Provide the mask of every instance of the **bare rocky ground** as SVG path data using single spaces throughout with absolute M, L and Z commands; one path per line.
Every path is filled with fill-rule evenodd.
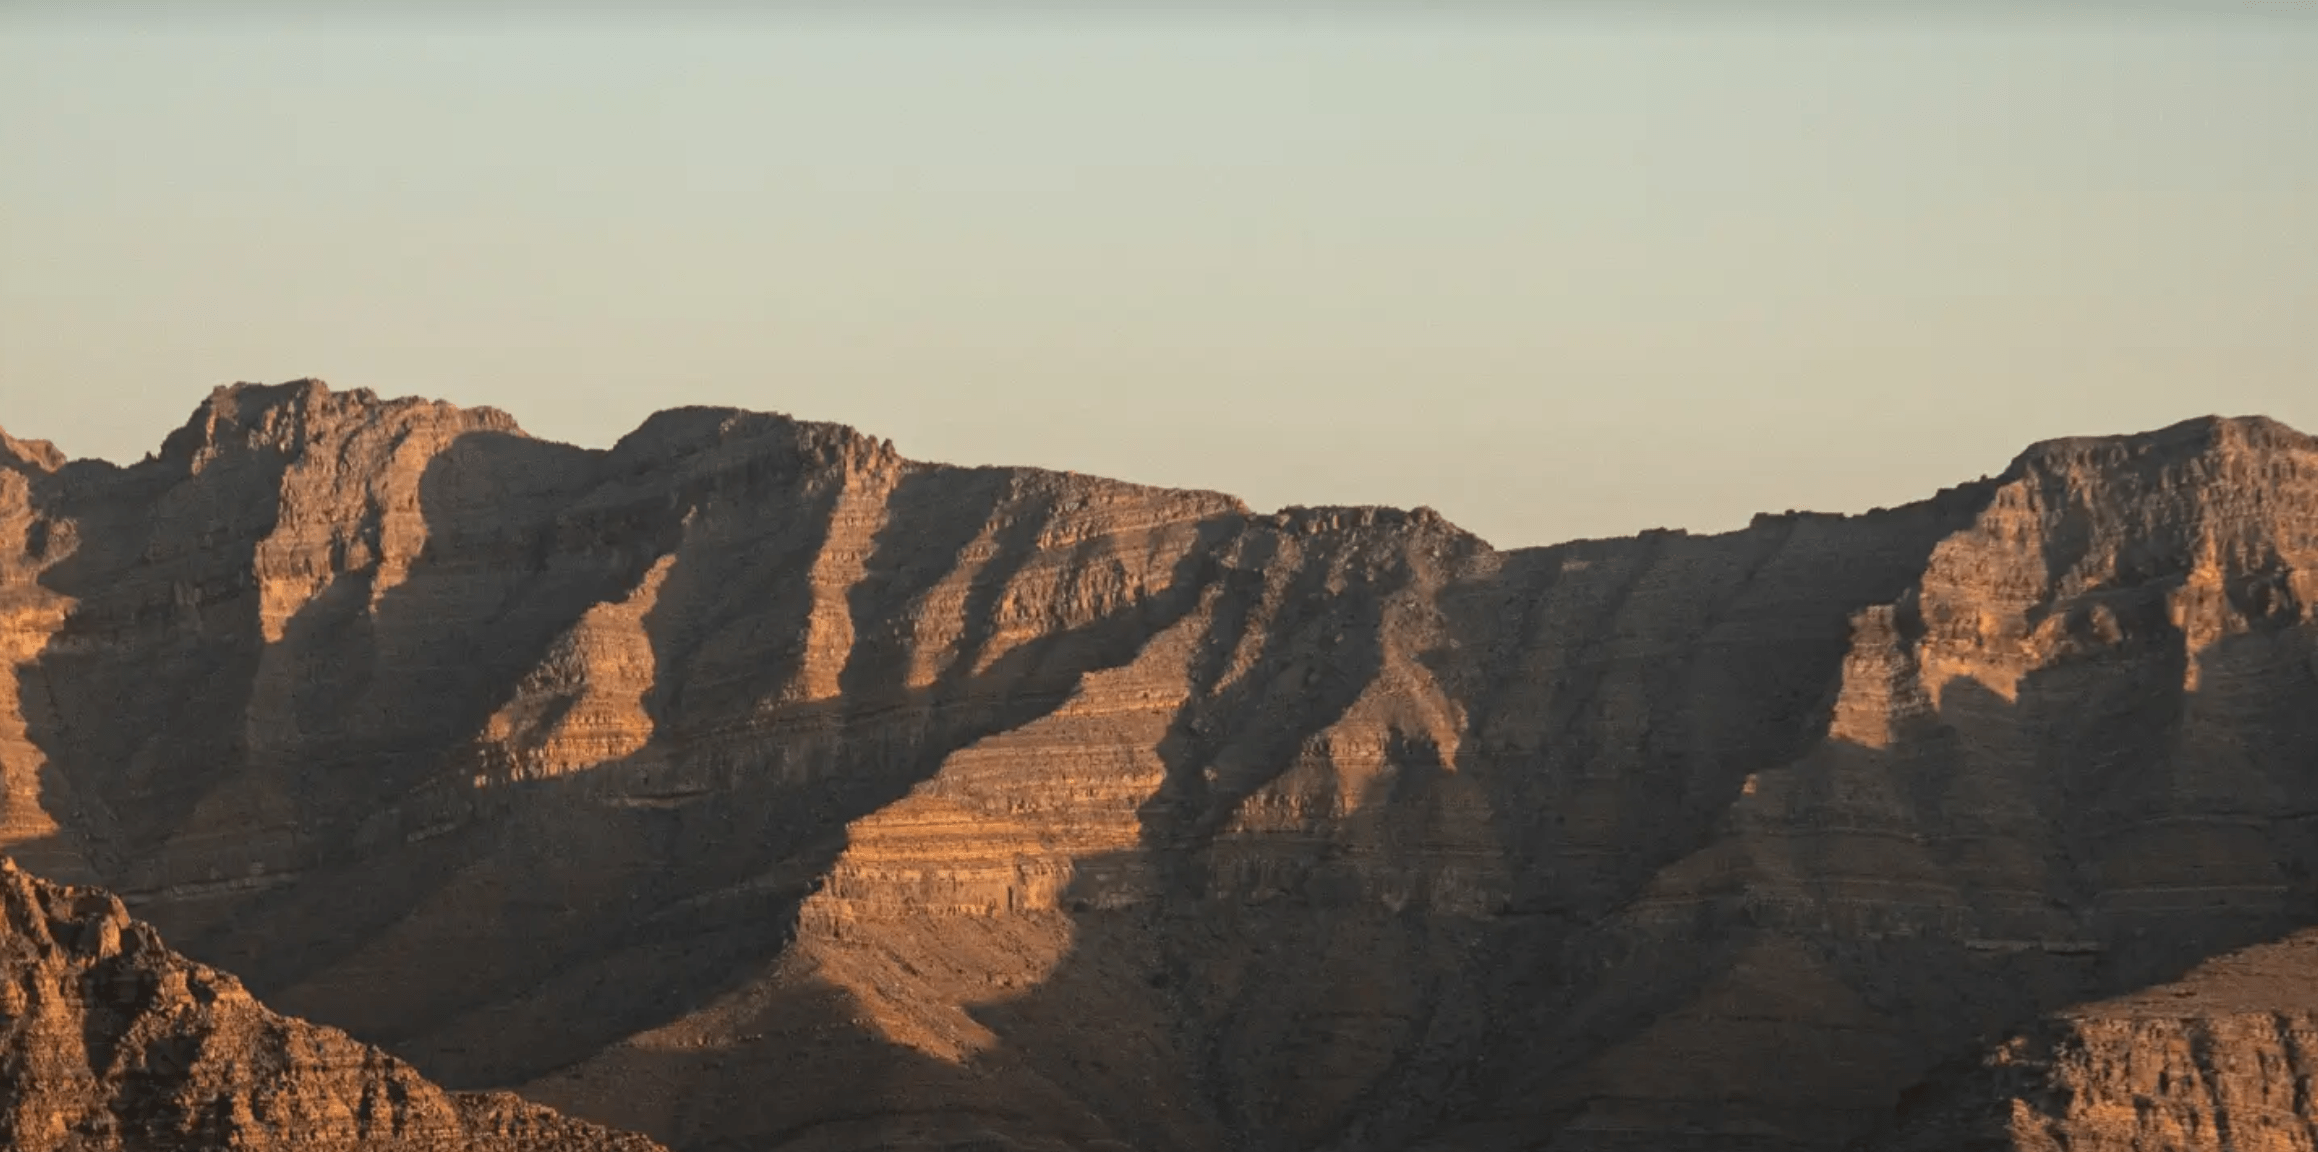
M 1881 1152 L 1951 1152 L 1973 1149 L 2102 1152 L 2159 1149 L 2307 1150 L 2318 1146 L 2312 1123 L 2312 1075 L 2318 1073 L 2318 932 L 2305 931 L 2204 962 L 2177 980 L 2058 1012 L 1922 1086 L 1904 1100 L 1887 1135 L 1870 1145 Z
M 189 956 L 236 974 L 270 1005 L 376 1045 L 451 1088 L 497 1088 L 682 1149 L 1331 1149 L 2305 1148 L 2310 1143 L 2300 931 L 2318 923 L 2318 442 L 2264 419 L 2200 419 L 2148 434 L 2039 443 L 2001 474 L 1867 516 L 1786 514 L 1714 537 L 1672 532 L 1500 552 L 1423 509 L 1248 509 L 1231 498 L 1042 471 L 915 464 L 853 430 L 737 411 L 676 409 L 601 452 L 528 439 L 507 415 L 299 383 L 219 389 L 152 459 L 124 469 L 0 438 L 0 849 L 53 880 L 107 884 Z
M 656 1152 L 652 1141 L 567 1120 L 507 1093 L 448 1093 L 422 1079 L 409 1065 L 331 1029 L 281 1017 L 257 1004 L 235 978 L 170 953 L 150 926 L 131 919 L 118 899 L 99 889 L 50 885 L 0 858 L 0 1144 L 14 1152 L 157 1152 L 292 1149 L 326 1152 Z

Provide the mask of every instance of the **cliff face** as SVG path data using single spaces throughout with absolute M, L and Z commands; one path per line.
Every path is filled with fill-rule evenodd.
M 130 919 L 119 900 L 99 889 L 52 886 L 0 858 L 0 1093 L 0 1143 L 17 1152 L 166 1152 L 223 1149 L 303 1149 L 355 1152 L 652 1152 L 652 1142 L 573 1122 L 510 1096 L 445 1093 L 402 1062 L 335 1031 L 282 1017 L 257 1004 L 235 978 L 169 953 L 151 926 Z
M 2034 1024 L 1970 1063 L 1961 1063 L 1913 1091 L 1890 1130 L 1870 1146 L 1885 1152 L 2024 1149 L 2039 1152 L 2124 1152 L 2141 1149 L 2290 1151 L 2318 1148 L 2318 1113 L 2311 1104 L 2312 1077 L 2318 1075 L 2318 933 L 2303 932 L 2203 963 L 2182 978 L 2106 1001 L 2072 1007 Z
M 1259 516 L 1231 499 L 1047 472 L 920 465 L 851 430 L 727 410 L 664 412 L 607 452 L 530 441 L 505 415 L 298 384 L 219 390 L 152 461 L 121 470 L 8 441 L 0 482 L 0 755 L 8 848 L 38 870 L 108 882 L 191 954 L 238 973 L 272 1002 L 382 1045 L 448 1084 L 498 1086 L 687 1148 L 1832 1148 L 1886 1126 L 1905 1091 L 2050 1011 L 2172 978 L 2200 960 L 2312 923 L 2318 738 L 2318 443 L 2268 421 L 2200 420 L 2142 436 L 2039 444 L 2001 476 L 1868 516 L 1784 515 L 1720 537 L 1665 533 L 1500 553 L 1423 510 L 1299 509 Z

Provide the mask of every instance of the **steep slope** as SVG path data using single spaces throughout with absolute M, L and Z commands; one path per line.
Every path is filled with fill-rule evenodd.
M 2318 933 L 2304 932 L 2201 964 L 2183 978 L 2108 1001 L 2072 1007 L 2016 1035 L 1968 1066 L 1948 1070 L 1911 1092 L 1891 1132 L 1872 1144 L 1884 1152 L 1922 1152 L 1985 1149 L 1991 1152 L 2126 1152 L 2139 1149 L 2304 1151 L 2318 1146 L 2318 1111 L 2310 1087 L 2318 1071 Z
M 18 1152 L 157 1152 L 273 1148 L 347 1152 L 651 1152 L 651 1141 L 571 1121 L 509 1095 L 446 1094 L 402 1062 L 330 1030 L 276 1015 L 257 1004 L 234 978 L 170 953 L 150 926 L 130 919 L 119 901 L 98 889 L 52 886 L 0 857 L 0 1143 Z
M 1055 473 L 917 464 L 850 430 L 728 410 L 664 412 L 607 452 L 530 441 L 504 415 L 298 384 L 219 390 L 152 460 L 123 470 L 16 446 L 0 462 L 0 632 L 17 690 L 0 704 L 10 850 L 111 883 L 193 955 L 239 973 L 272 1002 L 384 1046 L 448 1084 L 501 1087 L 686 1148 L 1830 1148 L 1885 1126 L 1905 1089 L 2050 1011 L 2168 980 L 2199 960 L 2318 922 L 2310 888 L 2318 711 L 2312 623 L 2318 446 L 2267 420 L 2199 420 L 2145 435 L 2037 445 L 2001 476 L 1868 516 L 1781 515 L 1719 537 L 1666 533 L 1500 553 L 1421 508 L 1250 511 L 1232 499 Z

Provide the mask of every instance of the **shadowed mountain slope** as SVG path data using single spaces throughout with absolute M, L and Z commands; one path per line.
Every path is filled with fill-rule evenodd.
M 507 1094 L 445 1093 L 402 1062 L 335 1031 L 279 1016 L 258 1005 L 234 978 L 170 953 L 150 926 L 130 919 L 119 900 L 101 890 L 49 885 L 0 857 L 0 1083 L 0 1142 L 15 1152 L 156 1152 L 291 1149 L 331 1152 L 654 1152 L 651 1141 L 570 1121 Z
M 2174 979 L 2201 961 L 2318 923 L 2308 867 L 2318 850 L 2318 443 L 2270 421 L 2202 419 L 2144 435 L 2037 444 L 2001 475 L 1868 516 L 1766 515 L 1746 529 L 1498 551 L 1422 509 L 1249 509 L 1229 498 L 1043 471 L 922 465 L 851 429 L 720 409 L 665 411 L 604 452 L 529 440 L 506 415 L 299 383 L 219 389 L 151 460 L 122 469 L 11 440 L 0 446 L 0 839 L 34 870 L 110 884 L 190 954 L 235 972 L 272 1003 L 384 1047 L 452 1086 L 496 1086 L 684 1148 L 1822 1149 L 1888 1132 L 1904 1097 L 2049 1014 Z
M 2318 1146 L 2310 1086 L 2318 1071 L 2318 933 L 2307 931 L 2203 962 L 2181 978 L 2105 1001 L 2070 1007 L 2028 1027 L 1970 1062 L 1960 1062 L 1909 1093 L 1888 1134 L 1870 1144 L 1880 1152 L 2034 1149 L 2038 1152 L 2125 1152 L 2141 1149 L 2307 1150 Z

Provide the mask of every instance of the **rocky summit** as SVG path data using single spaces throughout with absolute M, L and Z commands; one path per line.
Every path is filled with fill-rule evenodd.
M 847 428 L 724 409 L 664 411 L 606 451 L 530 439 L 507 414 L 297 383 L 219 389 L 147 460 L 123 468 L 0 437 L 0 849 L 49 879 L 111 887 L 204 973 L 124 1008 L 107 989 L 160 948 L 97 898 L 9 880 L 7 1113 L 24 1133 L 149 1123 L 157 1098 L 254 1100 L 260 1067 L 227 1049 L 323 1051 L 274 1113 L 362 1138 L 367 1116 L 466 1116 L 451 1089 L 496 1089 L 687 1152 L 1100 1149 L 1173 1152 L 2311 1149 L 2318 809 L 2318 441 L 2265 419 L 2198 419 L 2146 434 L 2037 443 L 2000 474 L 1867 515 L 1780 514 L 1719 536 L 1668 532 L 1500 552 L 1424 509 L 1250 508 L 1229 497 L 1029 469 L 925 465 Z M 96 1005 L 194 1035 L 137 1064 Z M 219 969 L 315 1028 L 201 1001 Z M 364 1112 L 374 1081 L 418 1104 Z

